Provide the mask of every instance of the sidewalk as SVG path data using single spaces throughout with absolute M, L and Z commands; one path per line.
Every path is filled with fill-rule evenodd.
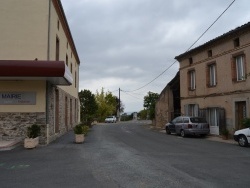
M 237 142 L 232 139 L 225 140 L 220 137 L 221 136 L 213 135 L 209 135 L 204 138 L 205 139 L 207 140 L 220 142 L 231 144 L 237 144 Z M 159 132 L 166 134 L 166 133 L 165 129 L 158 129 L 152 128 L 150 129 L 159 130 Z
M 22 144 L 22 140 L 20 139 L 14 139 L 12 140 L 0 140 L 0 151 L 4 151 L 13 149 L 18 146 Z
M 237 142 L 232 139 L 229 139 L 225 140 L 220 137 L 221 136 L 210 135 L 205 138 L 206 139 L 212 141 L 214 141 L 226 143 L 231 144 L 236 144 L 237 146 Z

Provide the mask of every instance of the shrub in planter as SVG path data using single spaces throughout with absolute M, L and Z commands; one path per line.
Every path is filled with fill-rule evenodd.
M 74 129 L 74 133 L 77 134 L 84 134 L 83 126 L 79 124 L 75 126 Z
M 27 137 L 30 138 L 35 138 L 41 135 L 41 127 L 39 125 L 35 124 L 33 124 L 33 125 L 27 128 Z
M 27 128 L 27 138 L 25 138 L 24 143 L 24 147 L 27 148 L 35 148 L 39 143 L 39 137 L 41 133 L 41 127 L 39 125 L 35 124 L 33 124 L 33 125 Z
M 84 141 L 84 135 L 86 134 L 86 130 L 85 130 L 83 125 L 79 124 L 74 127 L 75 138 L 75 142 L 78 143 L 83 143 Z
M 83 134 L 86 136 L 88 134 L 89 130 L 89 126 L 85 125 L 83 127 Z

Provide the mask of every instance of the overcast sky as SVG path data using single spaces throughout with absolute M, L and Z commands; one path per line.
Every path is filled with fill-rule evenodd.
M 94 94 L 103 87 L 107 91 L 111 91 L 114 95 L 118 96 L 118 89 L 121 88 L 121 100 L 125 105 L 125 112 L 131 112 L 143 110 L 143 98 L 149 91 L 157 93 L 160 93 L 177 72 L 180 64 L 177 62 L 161 76 L 153 82 L 140 90 L 137 90 L 155 78 L 176 61 L 174 57 L 185 52 L 198 38 L 217 18 L 229 5 L 233 0 L 131 0 L 61 0 L 81 62 L 80 71 L 80 90 L 88 89 Z M 203 37 L 199 41 L 195 46 L 200 45 L 210 40 L 250 21 L 249 0 L 236 0 L 233 4 Z M 133 92 L 126 92 L 136 90 Z

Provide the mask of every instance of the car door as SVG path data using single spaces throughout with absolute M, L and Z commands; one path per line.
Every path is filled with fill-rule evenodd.
M 169 123 L 168 127 L 171 133 L 175 133 L 176 132 L 175 129 L 175 125 L 177 118 L 174 119 L 170 122 Z
M 250 128 L 248 128 L 246 136 L 248 141 L 249 144 L 250 142 Z
M 182 129 L 183 123 L 183 117 L 178 117 L 175 124 L 175 132 L 178 134 L 180 134 L 180 130 Z

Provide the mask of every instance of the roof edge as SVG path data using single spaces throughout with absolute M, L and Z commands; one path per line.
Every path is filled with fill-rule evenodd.
M 250 29 L 250 22 L 247 23 L 225 33 L 224 34 L 217 37 L 199 46 L 179 55 L 174 58 L 179 61 L 180 61 L 185 58 L 201 51 L 212 46 L 216 43 L 221 42 L 227 39 L 234 38 L 238 36 L 243 33 L 248 32 L 250 32 L 249 27 Z

